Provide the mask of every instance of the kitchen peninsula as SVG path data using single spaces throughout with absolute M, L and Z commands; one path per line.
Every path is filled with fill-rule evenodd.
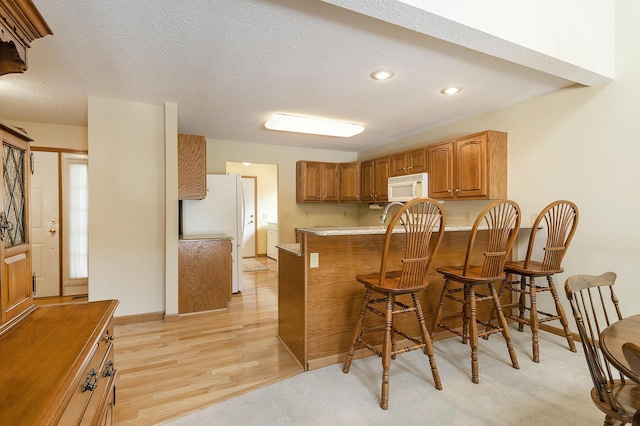
M 357 274 L 379 271 L 386 226 L 364 226 L 360 227 L 323 227 L 298 229 L 298 244 L 278 244 L 279 268 L 278 276 L 279 320 L 278 336 L 306 371 L 337 363 L 342 362 L 350 344 L 351 335 L 362 301 L 365 288 L 354 279 Z M 430 287 L 419 296 L 428 327 L 430 327 L 444 281 L 442 275 L 436 272 L 436 267 L 463 263 L 471 228 L 470 226 L 447 226 L 441 245 L 428 274 Z M 401 228 L 392 237 L 390 253 L 390 265 L 399 264 L 404 248 L 404 234 Z M 418 326 L 413 321 L 403 325 L 410 333 L 419 334 Z M 490 306 L 478 306 L 478 317 L 488 317 Z M 482 253 L 472 253 L 472 262 L 481 262 Z M 528 238 L 527 226 L 521 226 L 520 238 Z M 445 316 L 449 310 L 454 306 L 445 303 Z M 486 238 L 487 233 L 481 231 L 477 238 Z M 450 333 L 443 332 L 441 338 L 450 337 Z M 517 256 L 515 245 L 511 257 Z M 400 301 L 410 302 L 402 297 Z

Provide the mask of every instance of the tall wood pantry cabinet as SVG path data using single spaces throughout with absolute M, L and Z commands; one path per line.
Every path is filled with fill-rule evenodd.
M 0 359 L 3 365 L 0 374 L 0 425 L 113 424 L 113 413 L 115 402 L 115 384 L 117 373 L 114 362 L 114 338 L 112 320 L 117 304 L 117 300 L 37 306 L 33 301 L 33 278 L 31 272 L 32 251 L 29 218 L 29 186 L 31 170 L 30 138 L 24 131 L 0 122 L 0 137 L 2 141 L 2 171 L 0 205 Z

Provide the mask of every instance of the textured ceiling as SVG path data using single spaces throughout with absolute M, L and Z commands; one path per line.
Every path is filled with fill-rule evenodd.
M 22 75 L 13 74 L 0 77 L 0 118 L 80 126 L 87 126 L 87 96 L 91 96 L 157 104 L 177 102 L 180 131 L 222 140 L 355 151 L 386 144 L 439 126 L 569 86 L 576 81 L 509 60 L 463 46 L 474 45 L 473 35 L 451 34 L 455 29 L 437 29 L 465 42 L 453 43 L 424 34 L 419 14 L 396 2 L 358 2 L 358 11 L 316 0 L 170 1 L 111 0 L 107 1 L 33 0 L 55 35 L 33 41 L 29 54 L 29 69 Z M 364 124 L 366 131 L 350 139 L 284 133 L 265 129 L 264 122 L 273 111 L 332 118 Z M 395 78 L 385 82 L 372 81 L 370 74 L 381 67 L 395 70 Z M 451 84 L 465 87 L 461 93 L 450 98 L 440 94 L 440 89 Z

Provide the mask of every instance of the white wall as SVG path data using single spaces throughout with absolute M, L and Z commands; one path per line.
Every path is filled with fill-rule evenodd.
M 10 120 L 2 120 L 14 126 L 25 129 L 28 135 L 34 139 L 30 146 L 53 148 L 80 151 L 87 151 L 88 147 L 88 132 L 86 127 L 28 122 Z
M 422 0 L 399 0 L 402 2 L 438 15 L 527 48 L 612 78 L 614 77 L 614 57 L 612 48 L 614 43 L 614 7 L 611 0 L 542 0 L 530 1 L 488 0 L 481 1 L 473 0 L 442 1 Z
M 121 300 L 115 316 L 165 311 L 165 134 L 164 106 L 120 101 L 90 97 L 88 105 L 88 136 L 90 157 L 89 178 L 89 300 L 112 299 Z

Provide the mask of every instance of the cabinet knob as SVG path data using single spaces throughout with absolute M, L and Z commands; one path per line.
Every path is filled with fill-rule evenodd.
M 448 193 L 452 193 L 452 190 L 450 189 L 447 190 Z
M 460 189 L 456 189 L 456 193 L 459 193 L 460 191 Z

